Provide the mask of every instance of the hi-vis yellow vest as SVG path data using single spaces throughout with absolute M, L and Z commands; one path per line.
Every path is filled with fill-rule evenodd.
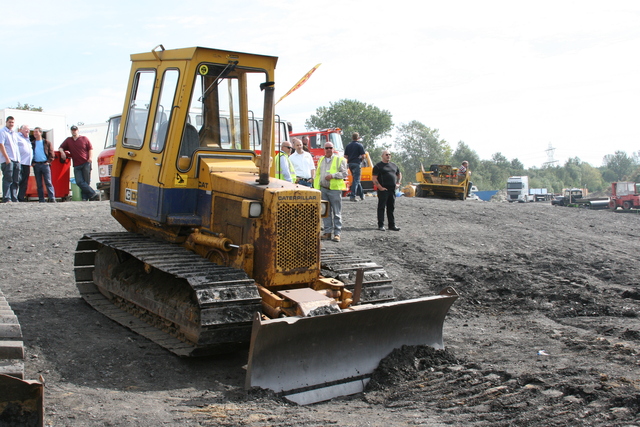
M 328 173 L 332 175 L 339 172 L 339 168 L 342 161 L 344 161 L 344 158 L 334 154 Z M 344 179 L 330 179 L 330 190 L 346 190 L 346 185 Z M 322 177 L 320 171 L 320 166 L 318 166 L 316 172 L 314 182 L 314 189 L 320 189 L 320 184 Z M 318 161 L 318 165 L 321 165 L 325 158 L 323 155 Z
M 279 179 L 284 180 L 284 175 L 281 170 L 281 161 L 280 156 L 284 156 L 288 162 L 292 183 L 296 183 L 295 168 L 291 161 L 287 155 L 281 152 L 279 152 L 275 157 L 276 165 L 276 169 L 275 178 Z

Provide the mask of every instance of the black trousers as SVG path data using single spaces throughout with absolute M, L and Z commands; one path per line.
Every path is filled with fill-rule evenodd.
M 391 188 L 385 187 L 387 191 L 377 191 L 378 202 L 377 213 L 378 223 L 378 227 L 384 226 L 384 222 L 385 208 L 387 212 L 388 227 L 395 227 L 395 219 L 394 215 L 395 205 L 395 186 Z

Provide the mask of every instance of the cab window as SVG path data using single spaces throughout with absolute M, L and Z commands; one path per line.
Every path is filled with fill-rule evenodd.
M 266 81 L 266 75 L 263 71 L 252 69 L 243 69 L 231 62 L 227 65 L 203 63 L 198 65 L 189 107 L 189 116 L 198 117 L 198 120 L 188 120 L 184 127 L 179 154 L 181 170 L 185 170 L 191 167 L 195 152 L 199 150 L 211 150 L 209 151 L 252 149 L 251 138 L 261 134 L 249 116 L 241 117 L 241 111 L 262 111 L 264 103 L 264 93 L 259 86 Z
M 134 89 L 130 100 L 124 138 L 123 145 L 135 148 L 140 148 L 144 142 L 146 125 L 149 115 L 149 110 L 152 97 L 156 74 L 154 70 L 141 70 L 136 73 L 134 80 Z
M 179 71 L 175 69 L 167 69 L 164 74 L 160 92 L 158 105 L 155 113 L 153 129 L 151 140 L 150 149 L 157 152 L 162 151 L 164 147 L 171 117 L 173 102 L 178 83 Z

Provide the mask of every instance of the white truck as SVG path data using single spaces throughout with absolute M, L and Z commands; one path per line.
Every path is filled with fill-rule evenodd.
M 519 203 L 534 202 L 535 200 L 535 196 L 529 192 L 528 176 L 510 176 L 507 181 L 507 199 L 510 203 L 513 202 L 521 202 Z

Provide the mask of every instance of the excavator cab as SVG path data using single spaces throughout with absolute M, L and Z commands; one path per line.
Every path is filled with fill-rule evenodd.
M 132 66 L 115 154 L 111 182 L 111 213 L 128 232 L 87 234 L 78 242 L 75 258 L 76 285 L 84 299 L 99 311 L 181 356 L 201 356 L 249 347 L 247 387 L 269 388 L 298 403 L 311 403 L 361 391 L 380 359 L 401 345 L 427 344 L 442 349 L 442 324 L 446 313 L 458 294 L 449 287 L 436 296 L 396 302 L 388 277 L 381 267 L 367 260 L 353 260 L 345 265 L 320 254 L 320 218 L 330 210 L 318 190 L 273 178 L 270 162 L 275 153 L 274 108 L 275 57 L 201 48 L 166 50 L 161 45 L 148 53 L 131 55 Z M 260 155 L 255 150 L 255 133 L 260 131 Z M 256 115 L 262 116 L 262 127 L 252 126 Z M 337 272 L 332 278 L 321 275 L 321 270 Z

